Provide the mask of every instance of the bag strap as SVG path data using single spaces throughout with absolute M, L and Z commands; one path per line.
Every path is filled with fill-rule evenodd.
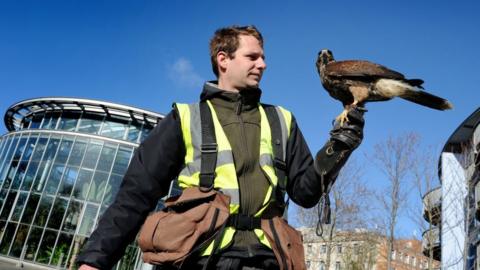
M 282 208 L 285 208 L 287 204 L 284 201 L 284 195 L 286 191 L 286 170 L 287 168 L 284 156 L 283 146 L 282 142 L 284 142 L 282 130 L 279 116 L 277 111 L 275 107 L 271 105 L 265 105 L 264 108 L 271 130 L 273 155 L 274 155 L 273 163 L 278 180 L 277 183 L 277 187 L 275 191 L 277 201 Z
M 201 155 L 201 165 L 199 177 L 199 189 L 204 192 L 210 191 L 214 188 L 215 171 L 217 159 L 218 147 L 216 141 L 214 125 L 210 109 L 206 101 L 202 101 L 199 103 L 200 111 L 202 136 Z

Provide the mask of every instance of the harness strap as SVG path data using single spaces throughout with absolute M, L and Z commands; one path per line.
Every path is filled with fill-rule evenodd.
M 255 217 L 243 214 L 234 214 L 229 216 L 229 218 L 227 222 L 227 226 L 230 226 L 235 228 L 238 230 L 243 230 L 243 231 L 247 230 L 251 231 L 255 229 L 260 229 L 261 227 L 261 218 L 257 217 Z
M 286 205 L 283 195 L 285 194 L 286 190 L 286 172 L 287 166 L 284 158 L 283 147 L 282 142 L 284 141 L 282 137 L 282 131 L 279 117 L 276 108 L 273 106 L 265 106 L 264 109 L 268 119 L 271 130 L 272 142 L 272 148 L 274 156 L 273 163 L 278 180 L 277 183 L 277 187 L 275 191 L 276 200 L 281 207 L 285 209 Z
M 206 192 L 212 190 L 214 186 L 215 172 L 217 158 L 218 146 L 216 142 L 215 132 L 214 127 L 213 121 L 210 109 L 208 105 L 205 101 L 201 101 L 199 105 L 200 109 L 201 125 L 202 142 L 201 149 L 201 165 L 199 177 L 199 187 L 201 191 Z

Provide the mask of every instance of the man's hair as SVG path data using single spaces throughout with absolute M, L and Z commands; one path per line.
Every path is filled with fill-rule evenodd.
M 217 59 L 216 58 L 217 54 L 221 51 L 225 52 L 230 59 L 235 57 L 234 53 L 238 49 L 239 45 L 240 35 L 244 35 L 251 36 L 255 37 L 259 42 L 261 47 L 263 48 L 263 38 L 261 34 L 256 27 L 252 25 L 246 26 L 240 26 L 234 25 L 232 26 L 218 29 L 210 41 L 210 52 L 212 67 L 213 71 L 217 77 L 219 76 Z

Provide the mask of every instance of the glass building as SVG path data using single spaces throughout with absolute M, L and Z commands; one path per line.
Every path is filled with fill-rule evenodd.
M 432 227 L 423 234 L 424 248 L 425 253 L 433 252 L 433 256 L 441 258 L 442 269 L 455 270 L 480 270 L 480 264 L 480 108 L 478 108 L 459 125 L 446 142 L 439 158 L 439 178 L 442 186 L 432 190 L 424 196 L 424 215 Z
M 14 260 L 56 268 L 64 269 L 69 267 L 107 207 L 113 202 L 134 150 L 164 116 L 160 114 L 132 107 L 106 102 L 86 99 L 60 98 L 40 98 L 22 101 L 9 107 L 4 119 L 8 132 L 0 138 L 0 260 Z M 139 257 L 139 251 L 133 243 L 128 249 L 123 259 L 115 268 L 119 269 L 133 269 Z

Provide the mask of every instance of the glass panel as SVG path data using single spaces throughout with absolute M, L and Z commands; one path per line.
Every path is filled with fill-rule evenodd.
M 112 172 L 117 174 L 124 175 L 127 169 L 130 159 L 132 151 L 132 148 L 121 147 L 120 148 L 117 153 Z
M 110 172 L 113 160 L 114 160 L 117 145 L 115 144 L 105 144 L 102 150 L 100 157 L 101 162 L 98 163 L 96 171 L 97 170 L 101 170 L 106 172 Z
M 4 171 L 6 174 L 4 181 L 3 189 L 7 189 L 9 188 L 16 171 L 16 168 L 18 164 L 18 161 L 12 161 L 12 162 L 8 168 Z
M 28 128 L 32 120 L 32 116 L 27 116 L 23 118 L 22 121 L 21 129 L 25 129 Z
M 74 167 L 67 167 L 64 173 L 62 182 L 60 186 L 59 193 L 61 195 L 69 197 L 70 195 L 73 187 L 75 183 L 75 181 L 78 175 L 78 168 Z
M 26 260 L 33 261 L 39 244 L 40 239 L 42 235 L 43 229 L 35 227 L 32 227 L 32 229 L 29 236 L 28 237 L 27 244 L 27 248 L 26 252 L 25 257 Z
M 135 269 L 135 265 L 137 254 L 137 252 L 139 252 L 137 247 L 133 245 L 129 245 L 126 250 L 123 257 L 120 260 L 116 269 L 121 270 L 126 270 Z M 249 269 L 245 267 L 244 269 Z M 251 268 L 254 269 L 256 268 Z
M 53 252 L 55 242 L 57 235 L 58 231 L 45 230 L 45 232 L 37 255 L 36 262 L 47 264 L 49 263 L 51 256 Z
M 153 128 L 153 126 L 146 124 L 145 123 L 142 129 L 142 132 L 140 142 L 142 142 L 146 139 Z
M 54 164 L 50 173 L 47 184 L 46 185 L 45 191 L 49 194 L 55 195 L 62 176 L 64 169 L 64 165 L 58 164 Z
M 27 200 L 28 193 L 24 192 L 21 192 L 18 197 L 17 200 L 13 213 L 11 217 L 11 221 L 19 221 L 22 212 Z
M 138 141 L 139 135 L 142 127 L 140 123 L 136 122 L 132 122 L 130 126 L 128 131 L 127 138 L 128 141 L 137 143 Z
M 40 137 L 40 138 L 38 141 L 37 145 L 33 154 L 32 160 L 35 161 L 40 161 L 41 158 L 45 149 L 48 138 L 44 137 Z
M 98 171 L 96 171 L 94 175 L 92 183 L 91 183 L 89 192 L 88 197 L 88 201 L 90 201 L 100 203 L 102 199 L 108 179 L 108 174 L 104 172 Z
M 43 160 L 53 160 L 60 142 L 60 138 L 56 136 L 52 136 L 50 139 L 44 155 L 43 158 Z
M 7 190 L 1 190 L 0 193 L 0 211 L 2 208 L 4 200 L 5 202 L 6 193 L 7 195 Z M 1 232 L 0 235 L 1 237 Z
M 9 222 L 4 233 L 2 241 L 0 245 L 0 253 L 3 254 L 7 254 L 8 251 L 14 235 L 17 225 L 17 223 L 11 223 Z
M 32 134 L 27 143 L 27 144 L 26 148 L 22 157 L 22 161 L 26 161 L 30 160 L 31 157 L 35 147 L 38 137 L 38 135 L 34 135 Z
M 16 161 L 20 160 L 22 154 L 25 148 L 27 140 L 27 137 L 23 136 L 20 140 L 20 141 L 17 148 L 13 158 L 13 160 L 17 160 Z
M 9 255 L 15 257 L 19 258 L 21 255 L 22 250 L 28 233 L 29 227 L 30 226 L 24 225 L 20 225 L 18 229 L 16 234 L 15 239 L 11 248 Z
M 0 236 L 3 236 L 5 232 L 6 226 L 6 221 L 1 221 L 0 219 Z
M 80 120 L 80 124 L 78 130 L 80 132 L 82 132 L 92 134 L 98 134 L 99 131 L 101 127 L 103 119 L 103 115 L 93 114 L 84 114 L 83 116 L 82 114 L 82 119 Z
M 119 119 L 118 119 L 109 118 L 105 119 L 104 124 L 100 133 L 100 135 L 112 138 L 119 139 L 123 139 L 125 133 L 128 126 L 126 122 L 124 121 L 119 120 Z
M 7 220 L 11 211 L 17 195 L 17 191 L 13 191 L 11 190 L 8 195 L 4 205 L 3 208 L 3 209 L 0 215 L 0 219 Z
M 83 235 L 88 236 L 90 235 L 94 228 L 96 215 L 98 210 L 98 206 L 91 204 L 87 204 L 86 207 L 82 220 L 80 228 L 78 233 Z
M 77 182 L 75 185 L 74 191 L 72 196 L 79 199 L 85 199 L 88 191 L 93 172 L 89 170 L 81 169 L 78 178 Z
M 3 168 L 5 165 L 6 161 L 6 157 L 7 157 L 6 153 L 8 150 L 12 141 L 10 136 L 7 140 L 5 147 L 2 152 L 2 155 L 0 157 L 0 175 L 2 175 Z M 0 186 L 2 183 L 4 178 L 0 178 Z
M 3 188 L 8 188 L 12 179 L 14 171 L 14 169 L 12 173 L 12 169 L 11 162 L 14 152 L 14 151 L 18 142 L 18 137 L 15 137 L 13 141 L 8 152 L 4 162 L 3 169 L 0 175 L 0 185 L 3 180 L 5 184 Z
M 121 175 L 115 174 L 110 175 L 110 179 L 105 192 L 104 204 L 109 205 L 112 203 L 119 190 L 123 176 Z
M 68 269 L 71 269 L 68 267 L 72 267 L 72 269 L 77 269 L 75 268 L 76 266 L 74 265 L 70 266 L 71 259 L 73 256 L 77 256 L 79 251 L 83 249 L 83 247 L 86 243 L 88 238 L 83 236 L 75 235 L 71 250 L 69 254 L 68 258 L 66 261 L 67 264 L 64 266 Z
M 37 114 L 33 116 L 33 118 L 32 122 L 30 126 L 30 129 L 35 129 L 39 128 L 43 117 L 43 113 L 42 115 Z
M 81 167 L 94 169 L 96 164 L 102 147 L 102 143 L 101 141 L 97 141 L 91 140 L 91 141 L 87 148 L 84 160 Z
M 34 185 L 33 190 L 37 191 L 38 192 L 42 192 L 50 169 L 52 164 L 52 160 L 46 160 L 48 161 L 43 161 L 41 162 L 37 173 L 35 177 Z
M 68 112 L 64 112 L 61 117 L 60 121 L 58 125 L 58 129 L 64 130 L 67 131 L 75 131 L 78 121 L 78 120 L 80 117 L 80 113 Z
M 41 124 L 40 128 L 43 129 L 49 128 L 47 127 L 49 126 L 51 119 L 51 115 L 52 117 L 51 113 L 46 113 L 43 118 L 43 122 Z
M 62 229 L 62 231 L 71 232 L 69 233 L 74 233 L 77 227 L 79 221 L 79 217 L 81 213 L 83 203 L 78 201 L 72 200 L 69 205 L 68 208 L 64 223 Z
M 57 242 L 50 264 L 55 266 L 59 266 L 59 268 L 65 265 L 67 260 L 68 253 L 73 240 L 73 236 L 74 235 L 61 233 Z
M 59 229 L 63 219 L 67 205 L 68 201 L 66 199 L 60 198 L 57 197 L 53 206 L 53 207 L 50 218 L 49 217 L 48 227 L 54 229 Z
M 81 162 L 85 152 L 87 143 L 86 140 L 80 139 L 74 143 L 73 148 L 71 152 L 68 164 L 69 165 L 79 166 Z
M 25 174 L 24 180 L 21 187 L 21 190 L 30 190 L 31 187 L 37 170 L 39 165 L 39 163 L 37 162 L 32 162 L 34 161 L 30 162 L 30 163 L 26 173 Z
M 49 212 L 53 201 L 53 197 L 49 196 L 43 196 L 40 202 L 40 205 L 37 212 L 35 219 L 34 224 L 40 226 L 44 226 L 48 217 Z
M 19 165 L 17 169 L 17 171 L 14 177 L 12 185 L 12 189 L 18 189 L 25 174 L 25 171 L 28 165 L 28 161 L 26 161 L 22 160 Z
M 42 128 L 45 129 L 55 129 L 60 115 L 60 113 L 56 112 L 52 113 L 49 113 L 50 119 L 50 120 L 45 123 L 45 120 Z
M 34 213 L 35 213 L 40 197 L 40 195 L 36 194 L 31 194 L 29 198 L 24 212 L 21 221 L 23 223 L 29 224 L 32 222 Z
M 55 163 L 64 164 L 65 164 L 67 160 L 71 150 L 73 144 L 73 140 L 69 139 L 67 139 L 64 137 L 60 145 L 55 161 Z

